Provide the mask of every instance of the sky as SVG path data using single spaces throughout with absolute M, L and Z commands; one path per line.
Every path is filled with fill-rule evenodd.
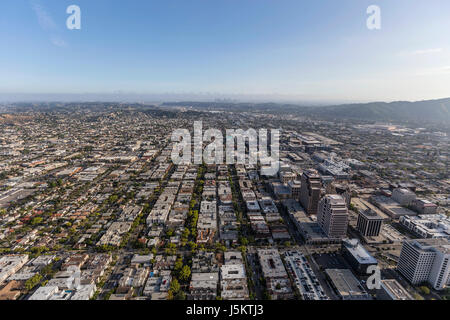
M 289 0 L 24 0 L 0 0 L 0 99 L 43 94 L 92 95 L 96 94 L 149 95 L 183 98 L 201 96 L 246 99 L 307 101 L 369 101 L 420 100 L 450 97 L 450 0 L 415 1 L 411 0 L 317 0 L 313 1 Z M 70 30 L 66 27 L 67 7 L 74 4 L 81 8 L 81 30 Z M 365 24 L 369 15 L 366 11 L 369 5 L 378 5 L 381 10 L 381 30 L 369 30 Z

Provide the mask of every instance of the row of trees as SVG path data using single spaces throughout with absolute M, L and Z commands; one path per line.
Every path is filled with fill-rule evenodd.
M 186 298 L 186 294 L 181 290 L 181 286 L 177 279 L 175 278 L 173 278 L 171 284 L 170 283 L 170 288 L 168 292 L 168 300 L 185 300 Z
M 42 279 L 42 275 L 38 273 L 32 277 L 28 279 L 25 283 L 24 288 L 28 291 L 30 291 L 39 284 Z
M 182 257 L 178 257 L 174 267 L 174 275 L 181 281 L 185 283 L 189 281 L 190 279 L 191 274 L 191 270 L 189 266 L 183 263 L 183 261 Z

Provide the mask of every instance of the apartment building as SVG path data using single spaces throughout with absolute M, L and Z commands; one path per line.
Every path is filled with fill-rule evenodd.
M 242 254 L 237 251 L 230 251 L 224 253 L 224 265 L 222 265 L 220 269 L 221 289 L 221 297 L 226 300 L 245 300 L 249 299 L 249 292 L 247 284 L 247 280 L 244 263 L 242 258 Z
M 265 279 L 267 291 L 273 299 L 289 299 L 293 297 L 293 292 L 290 283 L 289 278 L 284 266 L 278 250 L 276 249 L 258 249 L 257 254 L 262 271 L 263 278 Z
M 18 271 L 23 267 L 28 260 L 28 255 L 8 255 L 0 258 L 0 284 L 1 284 L 9 277 Z

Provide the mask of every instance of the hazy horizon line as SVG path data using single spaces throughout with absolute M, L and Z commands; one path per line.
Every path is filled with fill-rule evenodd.
M 207 92 L 203 93 L 150 93 L 146 94 L 118 92 L 116 93 L 0 93 L 0 103 L 66 103 L 99 102 L 124 103 L 148 103 L 155 104 L 167 102 L 207 102 L 216 103 L 220 102 L 237 103 L 274 103 L 307 104 L 319 105 L 342 104 L 375 103 L 388 103 L 401 101 L 408 102 L 414 102 L 436 100 L 449 99 L 450 95 L 445 97 L 427 98 L 417 100 L 405 99 L 373 99 L 329 98 L 323 98 L 305 95 L 293 95 L 269 93 L 267 94 L 231 94 L 211 93 Z

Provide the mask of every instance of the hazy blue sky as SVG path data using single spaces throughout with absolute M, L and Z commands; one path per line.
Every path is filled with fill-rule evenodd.
M 17 93 L 109 93 L 117 91 L 143 93 L 190 93 L 207 92 L 227 94 L 271 95 L 296 99 L 378 100 L 413 100 L 450 97 L 450 0 L 415 1 L 411 0 L 313 0 L 105 0 L 0 0 L 0 94 Z M 381 30 L 368 30 L 366 26 L 366 8 L 372 4 L 380 5 L 382 21 Z M 67 30 L 66 25 L 66 9 L 71 3 L 81 7 L 81 30 Z

